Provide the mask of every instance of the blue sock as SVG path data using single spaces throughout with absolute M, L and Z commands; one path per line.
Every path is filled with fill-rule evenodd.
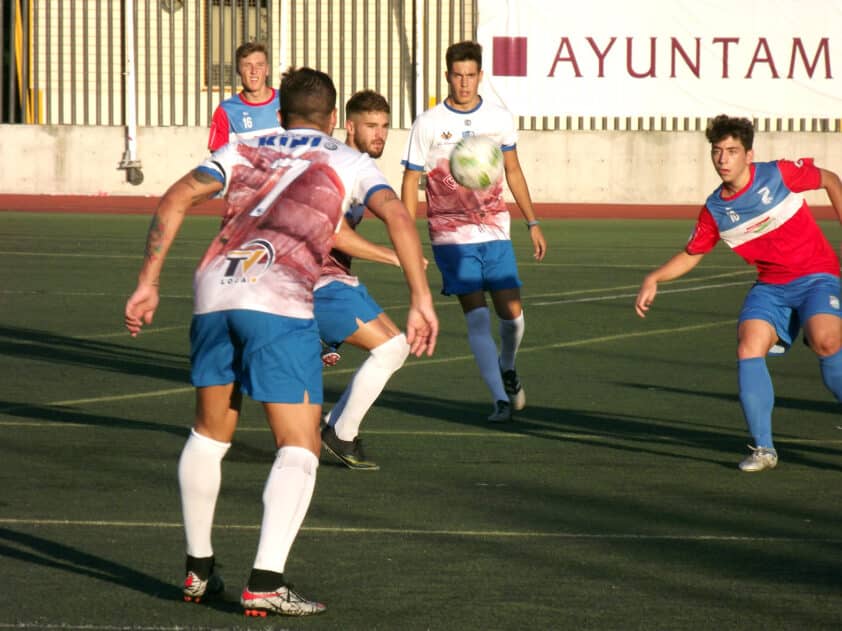
M 842 349 L 834 354 L 829 356 L 820 358 L 820 366 L 824 384 L 833 393 L 837 400 L 842 401 Z
M 738 372 L 739 394 L 742 407 L 749 431 L 754 440 L 756 447 L 762 447 L 773 448 L 771 415 L 774 404 L 774 391 L 770 375 L 767 368 L 765 358 L 761 357 L 738 360 Z

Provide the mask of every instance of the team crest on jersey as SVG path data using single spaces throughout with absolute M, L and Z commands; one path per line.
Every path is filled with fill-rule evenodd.
M 233 285 L 243 283 L 253 283 L 270 268 L 275 259 L 275 249 L 271 242 L 264 239 L 255 239 L 245 243 L 239 248 L 226 253 L 227 266 L 224 271 L 220 284 L 225 285 Z

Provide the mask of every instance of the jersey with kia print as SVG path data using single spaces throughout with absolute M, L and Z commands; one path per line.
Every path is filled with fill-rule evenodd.
M 301 129 L 226 145 L 197 167 L 224 184 L 220 194 L 226 197 L 228 213 L 224 226 L 205 254 L 194 276 L 195 299 L 194 314 L 235 309 L 253 310 L 290 317 L 313 318 L 313 291 L 344 215 L 352 204 L 364 204 L 372 193 L 389 186 L 373 159 L 316 130 Z
M 759 282 L 782 284 L 809 274 L 828 273 L 839 277 L 839 260 L 832 247 L 815 221 L 801 192 L 821 188 L 821 173 L 809 157 L 795 161 L 783 160 L 751 164 L 751 181 L 733 197 L 723 197 L 723 186 L 718 187 L 709 197 L 699 215 L 697 223 L 685 250 L 690 254 L 704 254 L 711 250 L 720 238 L 748 263 L 757 267 Z
M 421 114 L 413 125 L 402 161 L 406 169 L 427 172 L 426 193 L 428 226 L 431 243 L 435 245 L 480 243 L 495 240 L 508 240 L 510 236 L 510 216 L 503 198 L 503 175 L 486 190 L 471 190 L 457 184 L 450 172 L 449 159 L 454 147 L 462 138 L 473 135 L 486 135 L 492 138 L 504 152 L 516 149 L 517 133 L 513 116 L 503 107 L 481 100 L 477 107 L 467 112 L 454 109 L 443 102 Z

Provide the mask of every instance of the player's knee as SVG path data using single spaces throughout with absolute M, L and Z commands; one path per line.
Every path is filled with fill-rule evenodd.
M 393 372 L 399 369 L 405 363 L 410 351 L 410 347 L 406 339 L 405 334 L 400 333 L 384 343 L 371 350 L 371 355 L 382 365 Z
M 490 331 L 490 313 L 488 307 L 479 307 L 465 313 L 465 316 L 469 335 L 479 333 L 486 333 Z
M 836 353 L 842 348 L 842 340 L 837 332 L 820 332 L 820 333 L 809 336 L 808 343 L 810 347 L 815 353 L 821 357 L 827 357 Z

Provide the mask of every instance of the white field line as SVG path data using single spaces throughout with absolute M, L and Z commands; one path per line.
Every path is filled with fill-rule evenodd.
M 539 352 L 551 349 L 570 348 L 593 344 L 675 333 L 702 330 L 722 326 L 726 324 L 733 325 L 734 319 L 711 322 L 672 328 L 667 328 L 636 332 L 626 332 L 617 334 L 523 348 L 519 350 L 519 354 Z M 183 393 L 192 391 L 193 387 L 181 387 L 148 392 L 77 399 L 25 404 L 17 404 L 0 408 L 0 413 L 6 413 L 14 410 L 27 408 L 35 406 L 41 407 L 54 406 L 74 406 L 86 404 L 164 396 Z M 461 355 L 444 358 L 426 358 L 406 363 L 402 370 L 412 367 L 425 367 L 435 364 L 443 364 L 461 361 L 473 361 L 473 355 Z M 331 369 L 331 375 L 346 374 L 355 372 L 357 368 Z M 63 423 L 56 423 L 56 426 L 67 425 Z
M 594 540 L 671 541 L 700 541 L 794 543 L 842 543 L 842 537 L 811 537 L 759 536 L 715 534 L 586 533 L 582 532 L 558 531 L 476 530 L 441 529 L 391 528 L 316 526 L 302 526 L 301 532 L 361 535 L 431 536 L 442 537 L 543 539 Z M 154 522 L 130 521 L 0 518 L 0 525 L 13 526 L 53 526 L 95 528 L 155 529 L 183 529 L 183 522 Z M 214 524 L 214 530 L 245 531 L 259 531 L 260 524 Z
M 610 335 L 521 348 L 518 353 L 531 353 L 554 349 L 577 347 L 592 344 L 708 329 L 734 323 L 733 319 L 711 322 L 672 328 L 665 328 L 634 332 L 626 332 Z M 147 392 L 46 402 L 29 404 L 17 404 L 0 408 L 0 414 L 33 406 L 75 406 L 96 403 L 164 396 L 192 391 L 192 387 L 180 387 Z M 473 361 L 473 355 L 462 355 L 444 358 L 424 358 L 418 361 L 409 361 L 403 369 L 415 366 L 425 366 L 463 361 Z M 723 286 L 723 284 L 715 284 L 683 288 L 662 290 L 661 293 L 677 293 L 691 291 L 699 291 Z M 582 302 L 615 299 L 623 296 L 615 294 L 609 296 L 596 296 L 556 302 Z M 77 338 L 82 340 L 89 339 L 101 339 L 111 336 L 122 336 L 127 334 L 120 332 Z M 331 369 L 331 375 L 340 375 L 355 372 L 356 368 Z M 181 326 L 160 327 L 166 331 L 177 330 Z M 550 302 L 529 304 L 555 304 Z M 68 424 L 56 423 L 55 425 L 69 426 Z M 154 327 L 148 331 L 155 332 Z

